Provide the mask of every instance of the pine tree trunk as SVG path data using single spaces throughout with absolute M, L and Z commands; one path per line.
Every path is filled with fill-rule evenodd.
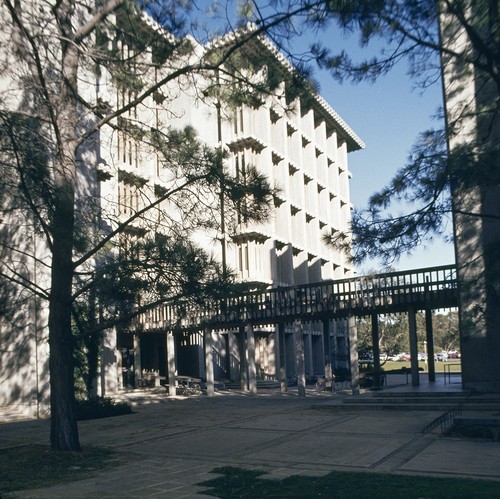
M 49 311 L 50 383 L 51 391 L 51 447 L 56 450 L 79 450 L 80 448 L 74 403 L 74 343 L 71 326 L 71 306 L 73 267 L 72 259 L 74 216 L 74 193 L 65 180 L 57 188 L 52 231 L 53 241 L 51 288 Z M 67 172 L 71 165 L 65 167 L 61 167 L 63 172 Z
M 53 249 L 52 258 L 51 288 L 49 310 L 50 381 L 51 393 L 51 445 L 54 450 L 77 451 L 80 447 L 74 400 L 74 341 L 72 333 L 71 306 L 72 308 L 73 252 L 75 208 L 76 170 L 77 104 L 75 96 L 77 87 L 78 51 L 74 45 L 62 42 L 62 63 L 63 75 L 58 105 L 57 135 L 58 149 L 54 170 L 54 208 L 51 228 Z M 67 9 L 62 5 L 63 11 L 69 15 L 61 17 L 60 25 L 64 35 L 64 26 L 70 31 L 71 8 L 66 5 Z

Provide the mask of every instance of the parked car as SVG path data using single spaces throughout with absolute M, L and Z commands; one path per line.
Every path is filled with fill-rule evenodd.
M 426 360 L 426 356 L 425 353 L 421 352 L 419 352 L 418 355 L 418 360 L 420 361 L 424 361 Z
M 448 359 L 448 355 L 447 352 L 440 352 L 436 354 L 436 360 L 439 361 L 446 361 Z
M 372 362 L 374 361 L 374 357 L 372 353 L 368 352 L 364 352 L 359 355 L 359 360 L 361 361 L 368 362 Z
M 398 361 L 410 361 L 411 359 L 411 357 L 409 353 L 402 353 L 398 355 Z

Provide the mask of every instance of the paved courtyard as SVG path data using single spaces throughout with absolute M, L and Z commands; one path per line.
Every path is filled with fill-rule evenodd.
M 168 498 L 201 498 L 203 488 L 195 484 L 215 477 L 211 471 L 216 467 L 230 465 L 266 471 L 271 478 L 282 478 L 293 474 L 322 475 L 334 470 L 422 474 L 449 477 L 468 477 L 500 480 L 500 442 L 443 438 L 438 433 L 422 434 L 422 428 L 441 414 L 440 410 L 360 410 L 336 407 L 330 403 L 339 395 L 310 391 L 305 399 L 291 391 L 285 394 L 271 390 L 255 396 L 234 392 L 224 392 L 212 397 L 168 398 L 160 393 L 152 397 L 135 395 L 131 397 L 135 414 L 79 423 L 81 445 L 97 445 L 113 448 L 118 452 L 121 465 L 84 480 L 37 490 L 22 491 L 8 497 L 37 498 L 157 497 Z M 15 421 L 0 425 L 0 449 L 25 443 L 49 443 L 49 421 Z

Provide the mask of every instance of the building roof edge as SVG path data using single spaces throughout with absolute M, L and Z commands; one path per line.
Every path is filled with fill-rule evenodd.
M 258 32 L 258 27 L 253 23 L 249 23 L 244 27 L 228 33 L 216 39 L 205 46 L 207 50 L 218 48 L 233 43 L 243 36 L 249 36 L 249 40 L 254 39 L 258 40 L 274 57 L 277 61 L 285 70 L 291 74 L 296 73 L 296 69 L 291 62 L 287 60 L 276 45 L 264 34 Z M 365 144 L 361 139 L 346 122 L 319 93 L 308 89 L 309 94 L 313 97 L 315 102 L 319 108 L 326 112 L 330 117 L 344 133 L 347 139 L 350 139 L 350 150 L 352 151 L 365 148 Z

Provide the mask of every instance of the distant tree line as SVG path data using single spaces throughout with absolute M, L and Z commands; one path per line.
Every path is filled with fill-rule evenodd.
M 395 355 L 404 352 L 409 352 L 410 348 L 409 341 L 409 326 L 406 314 L 388 314 L 379 317 L 379 329 L 380 339 L 379 344 L 380 352 L 389 355 Z M 432 318 L 434 338 L 434 352 L 455 350 L 459 350 L 459 334 L 458 311 L 452 310 L 446 312 L 433 314 Z M 361 356 L 373 350 L 371 330 L 371 317 L 360 317 L 357 322 L 359 351 Z M 425 312 L 420 311 L 416 314 L 418 346 L 420 352 L 424 352 L 424 342 L 426 338 Z

